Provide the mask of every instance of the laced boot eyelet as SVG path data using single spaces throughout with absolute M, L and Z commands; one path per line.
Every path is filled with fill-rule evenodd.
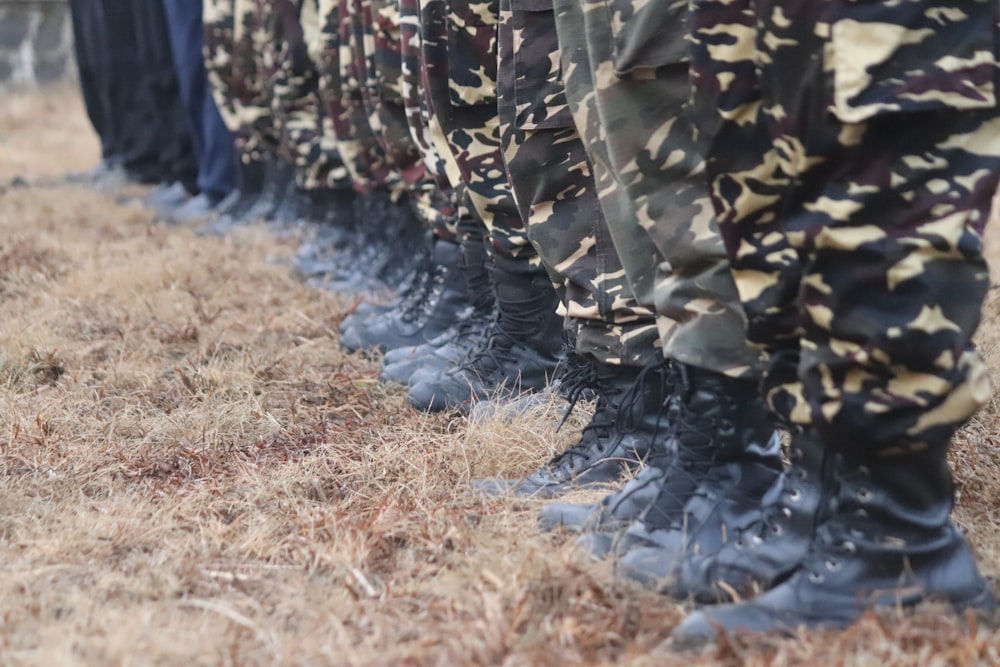
M 797 503 L 801 500 L 802 496 L 801 491 L 797 489 L 793 489 L 788 495 L 788 500 L 793 503 Z
M 858 490 L 856 494 L 856 498 L 861 502 L 868 503 L 872 498 L 872 492 L 868 489 L 863 487 Z
M 774 524 L 771 528 L 771 533 L 775 536 L 781 536 L 783 533 L 783 529 L 780 524 Z
M 763 538 L 759 535 L 753 535 L 751 539 L 751 544 L 754 545 L 760 545 L 764 542 Z
M 808 576 L 809 580 L 814 583 L 818 584 L 824 582 L 825 578 L 822 574 L 814 572 L 810 572 Z
M 853 542 L 849 541 L 845 541 L 839 546 L 847 553 L 853 555 L 857 553 L 857 546 Z
M 783 516 L 787 519 L 790 519 L 792 516 L 792 511 L 787 507 L 782 507 L 781 512 Z
M 841 566 L 840 560 L 832 559 L 828 559 L 825 564 L 827 569 L 831 572 L 836 572 L 840 570 Z

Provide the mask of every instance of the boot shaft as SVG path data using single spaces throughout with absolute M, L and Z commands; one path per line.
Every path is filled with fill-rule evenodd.
M 502 270 L 494 264 L 489 269 L 493 285 L 496 315 L 491 334 L 491 347 L 509 347 L 518 344 L 531 350 L 540 357 L 556 363 L 561 349 L 563 317 L 557 314 L 558 297 L 545 271 L 540 268 L 522 272 L 513 272 Z

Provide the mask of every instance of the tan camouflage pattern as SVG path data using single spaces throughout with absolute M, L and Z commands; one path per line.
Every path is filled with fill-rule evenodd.
M 567 104 L 559 61 L 559 51 L 553 11 L 535 2 L 528 11 L 518 0 L 503 0 L 500 7 L 498 91 L 501 132 L 508 175 L 529 234 L 563 301 L 570 328 L 576 332 L 576 352 L 589 355 L 606 364 L 644 366 L 658 362 L 658 336 L 653 312 L 636 301 L 608 229 L 598 193 L 607 191 L 594 181 L 594 175 Z M 632 217 L 631 210 L 621 216 Z
M 709 184 L 749 322 L 748 335 L 766 354 L 765 394 L 773 410 L 789 423 L 816 426 L 826 443 L 850 455 L 893 454 L 941 444 L 991 396 L 986 370 L 972 343 L 989 282 L 981 236 L 1000 174 L 1000 119 L 996 97 L 999 5 L 995 0 L 900 0 L 896 2 L 807 2 L 803 0 L 695 0 L 691 27 L 696 113 L 707 157 Z
M 496 0 L 420 0 L 421 45 L 428 103 L 441 128 L 453 165 L 457 170 L 464 200 L 485 224 L 493 261 L 506 271 L 538 270 L 539 258 L 528 237 L 504 170 L 496 102 Z
M 694 129 L 683 111 L 689 94 L 686 36 L 686 2 L 649 3 L 638 0 L 555 0 L 555 14 L 568 106 L 591 159 L 611 237 L 638 302 L 655 314 L 664 357 L 736 377 L 756 378 L 760 371 L 760 355 L 746 345 L 744 316 L 704 183 L 702 159 L 694 143 Z M 552 112 L 543 113 L 527 105 L 520 105 L 535 123 L 551 123 Z
M 369 116 L 369 123 L 383 150 L 401 174 L 407 187 L 407 193 L 419 217 L 431 228 L 448 227 L 454 229 L 456 212 L 450 192 L 443 191 L 439 180 L 429 173 L 419 147 L 410 132 L 404 105 L 399 0 L 351 0 L 352 25 L 356 36 L 355 47 L 360 46 L 360 51 L 354 55 L 363 74 L 362 98 Z
M 314 40 L 318 39 L 318 0 L 305 0 L 300 4 L 292 0 L 270 0 L 268 19 L 273 39 L 269 51 L 273 52 L 272 95 L 271 106 L 278 143 L 278 155 L 295 166 L 296 185 L 303 190 L 350 188 L 351 184 L 349 173 L 340 160 L 335 143 L 323 140 L 325 114 L 321 113 L 318 87 L 319 73 L 310 52 L 306 36 L 307 29 Z
M 441 220 L 436 229 L 437 236 L 456 241 L 458 235 L 458 221 L 460 217 L 471 215 L 469 208 L 462 202 L 461 189 L 453 187 L 452 182 L 460 183 L 457 166 L 447 149 L 442 128 L 425 94 L 424 74 L 418 0 L 399 0 L 400 21 L 401 90 L 406 121 L 413 141 L 420 152 L 429 177 L 433 179 L 437 188 L 449 198 L 453 213 L 449 218 Z
M 265 24 L 265 8 L 262 0 L 205 0 L 203 17 L 204 22 L 206 65 L 216 103 L 234 137 L 243 161 L 263 160 L 273 155 L 277 146 L 272 119 L 270 82 L 264 71 L 261 55 L 267 50 L 270 40 Z

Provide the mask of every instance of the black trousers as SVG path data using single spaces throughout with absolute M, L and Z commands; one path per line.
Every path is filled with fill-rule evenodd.
M 181 104 L 162 4 L 147 0 L 71 0 L 71 11 L 81 85 L 88 116 L 101 139 L 102 159 L 123 166 L 132 178 L 147 183 L 181 181 L 192 190 L 196 189 L 197 170 L 188 126 Z

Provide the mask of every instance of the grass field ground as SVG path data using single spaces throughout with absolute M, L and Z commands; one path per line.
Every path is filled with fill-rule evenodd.
M 295 242 L 252 228 L 225 239 L 200 238 L 189 228 L 154 225 L 148 213 L 105 194 L 62 186 L 8 186 L 16 176 L 31 184 L 96 162 L 97 146 L 74 90 L 56 89 L 32 93 L 4 92 L 0 104 L 0 665 L 795 665 L 1000 665 L 1000 634 L 986 626 L 967 630 L 939 609 L 867 617 L 845 633 L 805 632 L 798 639 L 726 644 L 698 654 L 676 654 L 666 639 L 686 608 L 614 578 L 606 566 L 582 561 L 565 538 L 537 534 L 534 502 L 485 501 L 466 484 L 471 477 L 527 473 L 572 439 L 573 427 L 556 432 L 556 408 L 508 423 L 470 424 L 454 416 L 419 416 L 406 408 L 401 390 L 379 385 L 377 359 L 345 354 L 338 349 L 336 327 L 354 303 L 301 285 L 286 266 Z M 953 458 L 959 485 L 958 517 L 992 580 L 1000 573 L 1000 420 L 995 402 L 960 434 Z M 993 290 L 979 340 L 994 373 L 1000 368 L 1000 300 Z M 990 257 L 1000 258 L 994 235 L 988 239 Z

